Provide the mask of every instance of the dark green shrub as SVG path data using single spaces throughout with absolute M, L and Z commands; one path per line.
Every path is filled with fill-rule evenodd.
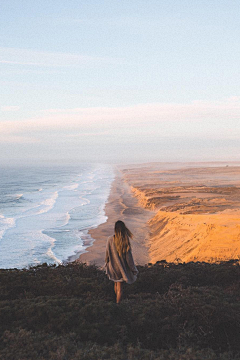
M 124 284 L 124 299 L 120 305 L 116 305 L 113 284 L 99 268 L 83 264 L 69 264 L 65 266 L 50 266 L 44 265 L 22 270 L 0 270 L 0 360 L 47 359 L 127 359 L 236 359 L 240 350 L 240 268 L 237 260 L 215 264 L 200 263 L 170 264 L 163 262 L 153 265 L 139 266 L 138 280 L 132 285 Z

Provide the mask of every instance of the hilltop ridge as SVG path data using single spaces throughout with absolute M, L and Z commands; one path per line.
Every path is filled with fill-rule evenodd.
M 137 281 L 131 285 L 125 284 L 123 300 L 118 306 L 115 302 L 115 297 L 112 284 L 102 270 L 94 266 L 78 263 L 56 266 L 43 265 L 24 270 L 10 269 L 0 269 L 0 360 L 91 360 L 95 359 L 124 360 L 220 360 L 238 360 L 240 356 L 240 267 L 238 259 L 217 264 L 201 263 L 168 263 L 163 261 L 154 265 L 138 266 L 139 273 Z

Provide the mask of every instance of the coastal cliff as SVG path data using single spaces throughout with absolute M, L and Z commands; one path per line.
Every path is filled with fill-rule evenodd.
M 155 214 L 148 222 L 150 230 L 150 236 L 148 241 L 150 262 L 154 263 L 161 260 L 172 262 L 206 261 L 212 262 L 240 258 L 240 167 L 234 166 L 183 168 L 172 170 L 158 170 L 155 165 L 141 171 L 136 169 L 128 169 L 124 173 L 125 181 L 129 182 L 133 194 L 138 200 L 140 206 L 155 212 Z

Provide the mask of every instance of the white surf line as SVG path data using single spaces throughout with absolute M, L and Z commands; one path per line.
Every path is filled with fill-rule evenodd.
M 0 239 L 2 239 L 4 235 L 7 230 L 16 226 L 16 222 L 14 218 L 6 218 L 4 215 L 0 214 Z
M 62 264 L 62 261 L 56 257 L 52 249 L 53 248 L 56 241 L 57 240 L 45 234 L 43 234 L 43 231 L 45 230 L 40 230 L 42 237 L 43 237 L 47 240 L 46 241 L 50 242 L 50 245 L 46 253 L 46 255 L 52 259 L 60 265 Z
M 49 198 L 45 200 L 40 203 L 40 207 L 41 205 L 45 205 L 46 207 L 45 209 L 41 209 L 38 213 L 38 214 L 42 214 L 47 212 L 51 210 L 54 206 L 54 205 L 56 202 L 56 200 L 58 197 L 59 196 L 58 191 L 55 191 L 52 196 L 52 197 Z

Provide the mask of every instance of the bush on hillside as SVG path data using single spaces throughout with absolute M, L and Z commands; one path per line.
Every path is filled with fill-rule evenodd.
M 238 261 L 232 261 L 215 264 L 202 263 L 170 264 L 163 261 L 154 265 L 139 266 L 138 280 L 132 285 L 124 284 L 124 299 L 120 305 L 116 305 L 113 284 L 102 271 L 95 266 L 74 263 L 63 266 L 50 266 L 46 264 L 28 269 L 0 270 L 0 359 L 52 359 L 74 360 L 79 359 L 177 359 L 237 359 L 240 352 L 240 267 Z

